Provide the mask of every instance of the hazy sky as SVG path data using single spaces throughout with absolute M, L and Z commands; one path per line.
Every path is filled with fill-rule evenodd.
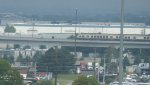
M 17 13 L 21 12 L 29 14 L 49 14 L 56 15 L 54 14 L 61 15 L 72 15 L 74 13 L 74 9 L 77 8 L 78 8 L 80 15 L 92 15 L 107 14 L 114 13 L 112 14 L 120 13 L 120 1 L 122 0 L 0 0 L 0 12 L 17 12 Z M 150 0 L 125 0 L 125 12 L 131 14 L 137 14 L 149 13 L 150 15 Z

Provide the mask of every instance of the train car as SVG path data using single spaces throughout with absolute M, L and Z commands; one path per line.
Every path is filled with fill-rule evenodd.
M 118 34 L 109 34 L 95 33 L 79 33 L 78 32 L 77 37 L 76 39 L 83 40 L 119 40 L 120 39 L 120 35 Z M 150 40 L 150 35 L 146 35 L 134 34 L 124 34 L 124 40 L 128 41 L 129 39 L 131 41 L 132 40 L 136 41 L 141 40 Z

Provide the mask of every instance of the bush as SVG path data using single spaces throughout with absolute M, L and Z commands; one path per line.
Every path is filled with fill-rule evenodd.
M 4 30 L 5 33 L 15 33 L 16 32 L 16 28 L 13 27 L 15 26 L 11 26 L 7 25 L 6 26 Z
M 43 80 L 39 81 L 35 84 L 33 85 L 53 85 L 51 80 Z
M 92 76 L 87 78 L 88 77 L 82 75 L 78 77 L 72 84 L 73 85 L 99 85 L 99 84 L 96 78 Z

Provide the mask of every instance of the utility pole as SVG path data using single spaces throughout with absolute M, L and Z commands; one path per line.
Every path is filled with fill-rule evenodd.
M 99 78 L 100 80 L 99 76 L 100 78 L 99 71 L 100 73 L 99 69 L 100 71 L 100 66 L 98 66 L 98 73 L 97 71 L 98 75 L 98 79 L 97 77 L 98 81 L 98 83 L 100 83 Z
M 105 85 L 105 73 L 106 69 L 105 71 L 106 67 L 105 58 L 105 53 L 104 56 L 104 67 L 103 78 L 103 84 Z
M 35 22 L 34 24 L 34 19 L 32 17 L 32 31 L 31 29 L 32 34 L 32 41 L 33 39 L 34 37 L 34 33 L 35 29 L 34 31 Z M 33 40 L 32 42 L 31 45 L 31 55 L 33 58 L 33 52 L 32 54 L 33 50 L 33 43 L 34 45 Z
M 77 13 L 78 15 L 78 11 L 79 10 L 75 9 L 75 38 L 74 36 L 75 40 L 75 44 L 74 51 L 75 55 L 74 53 L 75 57 L 76 58 L 77 58 L 76 45 L 76 41 L 77 35 L 76 30 L 78 21 L 77 20 L 77 15 L 78 17 Z
M 94 55 L 95 53 L 94 58 L 94 77 L 96 77 L 96 70 L 95 66 L 96 62 L 96 46 L 94 49 Z
M 123 37 L 124 37 L 123 33 L 124 19 L 124 0 L 121 0 L 121 24 L 120 28 L 121 26 L 120 33 L 120 51 L 119 64 L 119 85 L 122 85 L 123 79 Z
M 57 85 L 57 79 L 58 71 L 57 73 L 58 69 L 58 53 L 57 55 L 58 51 L 58 48 L 56 46 L 55 50 L 56 54 L 55 60 L 56 64 L 55 62 L 56 65 L 55 72 L 54 71 L 55 77 L 55 85 Z
M 34 70 L 35 68 L 34 76 L 36 79 L 36 73 L 37 75 L 36 70 L 37 72 L 36 67 L 36 61 L 35 63 L 34 67 L 35 65 Z
M 47 78 L 49 81 L 49 73 L 48 66 L 46 67 L 47 69 Z
M 35 29 L 34 31 L 35 22 L 34 24 L 34 19 L 32 17 L 32 38 L 34 37 L 34 33 Z
M 61 29 L 60 33 L 62 33 L 62 23 L 61 25 Z

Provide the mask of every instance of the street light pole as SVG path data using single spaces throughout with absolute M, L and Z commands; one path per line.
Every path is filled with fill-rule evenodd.
M 120 51 L 119 64 L 119 85 L 122 85 L 123 79 L 123 37 L 124 37 L 123 33 L 124 19 L 124 0 L 121 0 L 121 24 L 120 28 L 121 26 L 120 33 Z
M 75 9 L 75 41 L 74 54 L 77 59 L 76 45 L 76 40 L 77 36 L 76 29 L 77 25 L 78 21 L 77 23 L 77 17 L 78 11 L 79 10 Z

